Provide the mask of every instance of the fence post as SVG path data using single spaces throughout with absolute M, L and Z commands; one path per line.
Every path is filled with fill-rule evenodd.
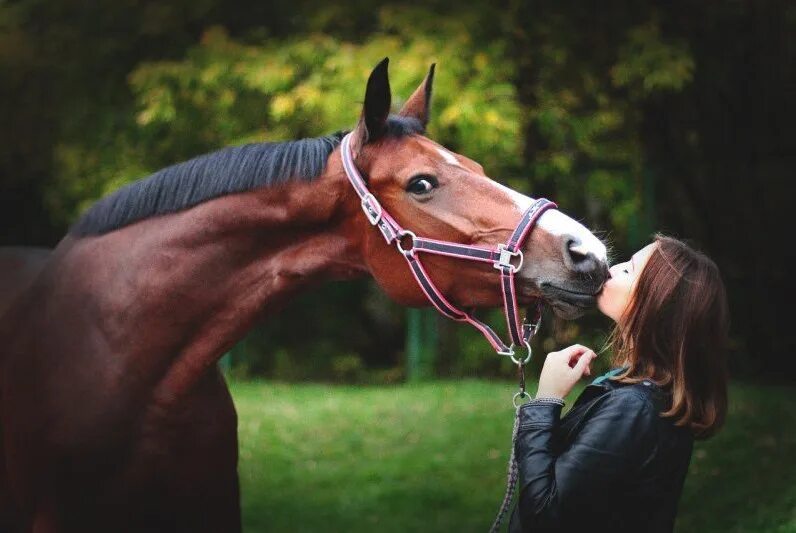
M 406 354 L 407 380 L 413 382 L 425 380 L 432 377 L 437 355 L 438 334 L 436 325 L 437 315 L 433 309 L 407 309 Z

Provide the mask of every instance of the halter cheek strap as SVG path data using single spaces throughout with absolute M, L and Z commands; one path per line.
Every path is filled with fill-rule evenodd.
M 519 317 L 514 276 L 522 266 L 523 254 L 521 249 L 542 213 L 548 209 L 557 207 L 555 203 L 545 199 L 536 200 L 523 214 L 506 243 L 493 248 L 463 244 L 420 237 L 402 227 L 381 205 L 369 189 L 354 163 L 349 134 L 342 139 L 341 150 L 343 164 L 346 175 L 360 199 L 362 209 L 369 222 L 379 230 L 387 243 L 396 247 L 406 260 L 418 284 L 432 305 L 443 315 L 456 321 L 469 323 L 481 332 L 498 354 L 510 356 L 516 363 L 522 362 L 514 357 L 516 346 L 525 346 L 529 352 L 525 362 L 530 358 L 530 340 L 538 328 L 542 305 L 538 303 L 533 323 L 525 323 Z M 472 315 L 459 309 L 447 300 L 435 285 L 420 261 L 418 253 L 426 253 L 492 264 L 500 272 L 504 311 L 511 343 L 507 345 L 489 326 Z

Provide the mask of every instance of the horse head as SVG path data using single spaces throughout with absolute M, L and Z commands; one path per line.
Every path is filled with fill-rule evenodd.
M 365 178 L 369 189 L 384 208 L 405 228 L 420 236 L 472 245 L 492 246 L 504 242 L 534 199 L 504 186 L 487 176 L 480 164 L 433 141 L 424 134 L 429 119 L 434 67 L 396 115 L 390 114 L 391 95 L 386 58 L 372 72 L 368 80 L 361 117 L 351 135 L 351 150 L 357 167 Z M 559 316 L 569 319 L 577 317 L 594 303 L 608 273 L 605 245 L 584 226 L 557 210 L 551 209 L 542 214 L 523 248 L 524 261 L 516 274 L 518 301 L 524 305 L 540 297 L 548 302 Z M 490 265 L 458 261 L 450 257 L 427 256 L 426 268 L 436 284 L 449 300 L 463 307 L 491 307 L 500 305 L 499 277 Z M 426 297 L 403 263 L 395 248 L 387 245 L 358 209 L 356 231 L 362 234 L 362 255 L 372 275 L 389 296 L 403 305 L 427 305 Z

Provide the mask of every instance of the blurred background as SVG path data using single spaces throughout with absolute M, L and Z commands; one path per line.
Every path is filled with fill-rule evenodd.
M 716 260 L 728 286 L 733 320 L 730 358 L 732 407 L 726 431 L 696 449 L 677 526 L 682 531 L 796 531 L 796 398 L 796 328 L 787 326 L 793 294 L 788 262 L 794 259 L 789 215 L 796 161 L 796 137 L 790 131 L 796 115 L 796 4 L 782 0 L 703 2 L 558 2 L 506 0 L 478 3 L 444 0 L 418 2 L 273 0 L 202 0 L 89 2 L 76 0 L 0 1 L 0 245 L 54 246 L 79 214 L 101 196 L 165 166 L 230 144 L 317 136 L 355 125 L 369 71 L 387 55 L 395 105 L 410 95 L 433 61 L 437 63 L 429 136 L 483 164 L 488 175 L 527 194 L 549 197 L 608 241 L 613 259 L 624 260 L 658 231 L 688 240 Z M 475 330 L 442 320 L 429 310 L 406 310 L 391 303 L 370 281 L 332 284 L 304 296 L 252 332 L 223 359 L 241 416 L 241 466 L 245 523 L 249 531 L 286 530 L 485 530 L 499 501 L 511 426 L 512 367 L 495 356 Z M 576 342 L 601 348 L 610 324 L 595 313 L 573 323 L 546 317 L 529 374 L 537 376 L 545 352 Z M 604 354 L 596 371 L 608 369 L 610 353 Z

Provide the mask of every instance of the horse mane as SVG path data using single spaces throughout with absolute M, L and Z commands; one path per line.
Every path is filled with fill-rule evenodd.
M 323 173 L 329 156 L 347 132 L 341 131 L 326 136 L 282 142 L 255 143 L 224 148 L 162 169 L 147 177 L 127 185 L 95 202 L 70 228 L 69 233 L 78 237 L 104 234 L 141 220 L 159 215 L 177 212 L 225 195 L 300 181 L 310 182 Z M 424 132 L 421 123 L 416 119 L 391 115 L 387 121 L 386 135 L 397 137 Z

